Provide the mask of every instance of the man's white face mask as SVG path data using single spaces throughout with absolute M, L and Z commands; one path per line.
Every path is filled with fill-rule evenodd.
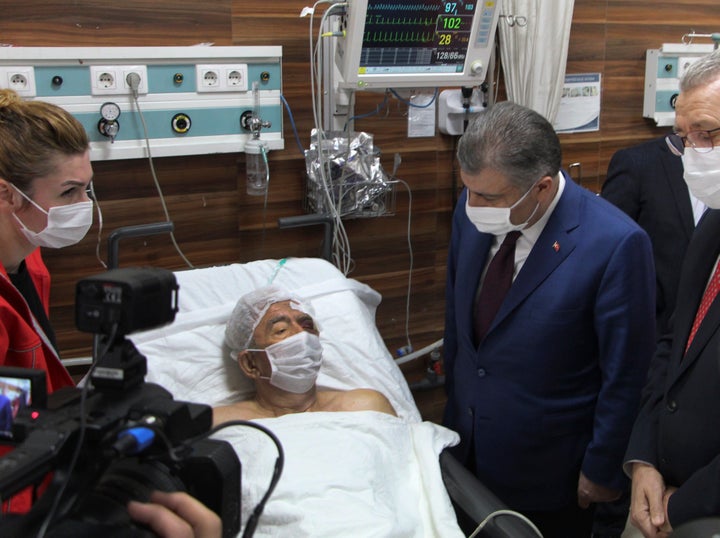
M 720 149 L 715 146 L 711 151 L 700 153 L 689 148 L 686 148 L 682 156 L 684 171 L 684 178 L 691 193 L 708 207 L 714 209 L 720 209 Z
M 264 377 L 260 379 L 269 379 L 270 384 L 285 391 L 300 394 L 304 393 L 311 389 L 317 378 L 322 361 L 322 354 L 323 350 L 318 336 L 306 331 L 302 331 L 281 341 L 268 346 L 264 349 L 248 349 L 248 351 L 265 351 L 271 367 L 271 374 L 269 378 Z
M 523 201 L 533 189 L 537 183 L 535 183 L 524 195 L 511 206 L 506 208 L 492 207 L 483 206 L 479 207 L 469 206 L 469 192 L 466 201 L 466 213 L 469 219 L 481 233 L 485 233 L 492 234 L 497 236 L 506 234 L 512 231 L 520 230 L 524 229 L 535 214 L 539 206 L 539 201 L 530 216 L 523 222 L 519 224 L 513 224 L 510 219 L 511 211 Z
M 93 218 L 93 201 L 79 202 L 67 205 L 50 207 L 48 211 L 45 210 L 19 189 L 13 185 L 16 191 L 39 210 L 47 215 L 47 223 L 45 228 L 39 232 L 31 231 L 14 212 L 13 215 L 20 225 L 22 232 L 28 241 L 35 246 L 53 248 L 61 248 L 75 244 L 84 238 L 92 224 Z

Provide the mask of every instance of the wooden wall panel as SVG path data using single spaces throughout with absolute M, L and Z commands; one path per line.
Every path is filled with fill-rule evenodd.
M 602 73 L 602 91 L 600 132 L 563 135 L 564 162 L 583 162 L 583 185 L 593 190 L 599 190 L 605 178 L 609 161 L 614 151 L 666 133 L 670 128 L 658 128 L 653 121 L 642 117 L 646 49 L 658 48 L 664 43 L 680 43 L 683 35 L 693 31 L 699 33 L 715 33 L 720 26 L 720 10 L 714 0 L 653 1 L 641 0 L 575 0 L 567 69 L 567 73 L 598 72 Z
M 283 49 L 283 93 L 290 106 L 303 148 L 308 146 L 313 123 L 309 77 L 309 19 L 298 17 L 304 4 L 288 0 L 254 3 L 237 0 L 128 0 L 114 4 L 99 0 L 49 1 L 5 1 L 0 26 L 0 43 L 18 46 L 161 46 L 212 43 L 219 45 L 281 45 Z M 267 203 L 245 193 L 244 154 L 156 158 L 154 163 L 180 247 L 194 265 L 203 266 L 264 258 L 314 255 L 320 252 L 321 228 L 277 229 L 276 218 L 303 213 L 304 163 L 286 111 L 284 115 L 285 150 L 270 152 L 271 185 Z M 642 117 L 645 49 L 677 41 L 688 31 L 709 32 L 720 30 L 720 11 L 715 0 L 575 0 L 567 73 L 599 72 L 603 75 L 601 131 L 562 136 L 564 166 L 579 162 L 582 166 L 581 185 L 599 191 L 613 151 L 664 132 Z M 455 138 L 438 134 L 431 138 L 407 139 L 407 107 L 394 99 L 378 115 L 357 121 L 355 128 L 373 133 L 385 167 L 390 170 L 396 152 L 403 158 L 397 174 L 412 188 L 411 232 L 414 260 L 410 306 L 409 332 L 414 347 L 422 347 L 440 338 L 443 329 L 445 268 L 452 210 L 460 187 L 454 157 Z M 379 218 L 350 220 L 346 223 L 356 265 L 351 276 L 371 285 L 384 295 L 377 313 L 378 325 L 391 351 L 405 344 L 406 301 L 410 259 L 407 244 L 409 197 L 404 187 L 398 185 L 395 214 Z M 105 257 L 107 232 L 118 227 L 160 221 L 165 219 L 147 160 L 94 162 L 96 190 L 104 213 L 104 235 L 99 249 Z M 78 279 L 103 270 L 96 258 L 97 223 L 82 244 L 60 251 L 46 251 L 46 259 L 54 278 L 51 315 L 64 357 L 88 353 L 90 337 L 74 330 L 74 284 Z M 185 265 L 167 236 L 123 240 L 120 250 L 121 266 L 156 264 L 177 270 Z M 439 421 L 444 397 L 441 388 L 415 395 L 424 416 Z M 357 95 L 356 114 L 375 110 L 385 97 L 380 92 Z M 402 367 L 410 381 L 423 377 L 425 365 L 419 362 Z
M 0 22 L 0 42 L 20 46 L 137 46 L 194 45 L 200 43 L 213 43 L 217 45 L 231 45 L 231 0 L 208 0 L 202 3 L 195 0 L 178 0 L 154 2 L 149 0 L 124 0 L 120 2 L 109 2 L 102 0 L 75 0 L 71 2 L 59 0 L 30 0 L 25 2 L 11 1 L 3 2 L 3 16 Z

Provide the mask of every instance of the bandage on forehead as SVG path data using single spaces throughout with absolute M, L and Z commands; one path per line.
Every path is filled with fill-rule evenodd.
M 265 314 L 273 304 L 290 300 L 292 309 L 303 311 L 314 318 L 312 308 L 295 294 L 276 285 L 270 285 L 252 291 L 244 295 L 239 299 L 228 320 L 225 331 L 226 341 L 231 351 L 235 354 L 248 348 L 253 336 L 254 332 Z

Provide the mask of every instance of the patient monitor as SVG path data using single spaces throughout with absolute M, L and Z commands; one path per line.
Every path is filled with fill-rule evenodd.
M 345 36 L 338 39 L 334 59 L 340 72 L 340 86 L 353 89 L 477 86 L 485 79 L 491 55 L 499 12 L 499 1 L 437 0 L 348 0 L 345 14 L 341 17 L 340 30 Z

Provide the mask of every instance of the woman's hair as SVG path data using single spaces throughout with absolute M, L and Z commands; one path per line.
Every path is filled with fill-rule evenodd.
M 467 173 L 476 174 L 486 169 L 491 169 L 501 173 L 513 184 L 525 191 L 543 176 L 556 176 L 561 166 L 561 149 L 559 140 L 551 124 L 540 114 L 530 109 L 505 100 L 480 113 L 470 124 L 458 143 L 457 156 L 461 168 Z
M 49 175 L 57 165 L 57 158 L 61 156 L 70 156 L 83 153 L 90 147 L 87 134 L 81 123 L 67 111 L 56 105 L 41 101 L 22 100 L 13 90 L 0 90 L 0 177 L 12 183 L 21 190 L 30 193 L 33 179 Z

